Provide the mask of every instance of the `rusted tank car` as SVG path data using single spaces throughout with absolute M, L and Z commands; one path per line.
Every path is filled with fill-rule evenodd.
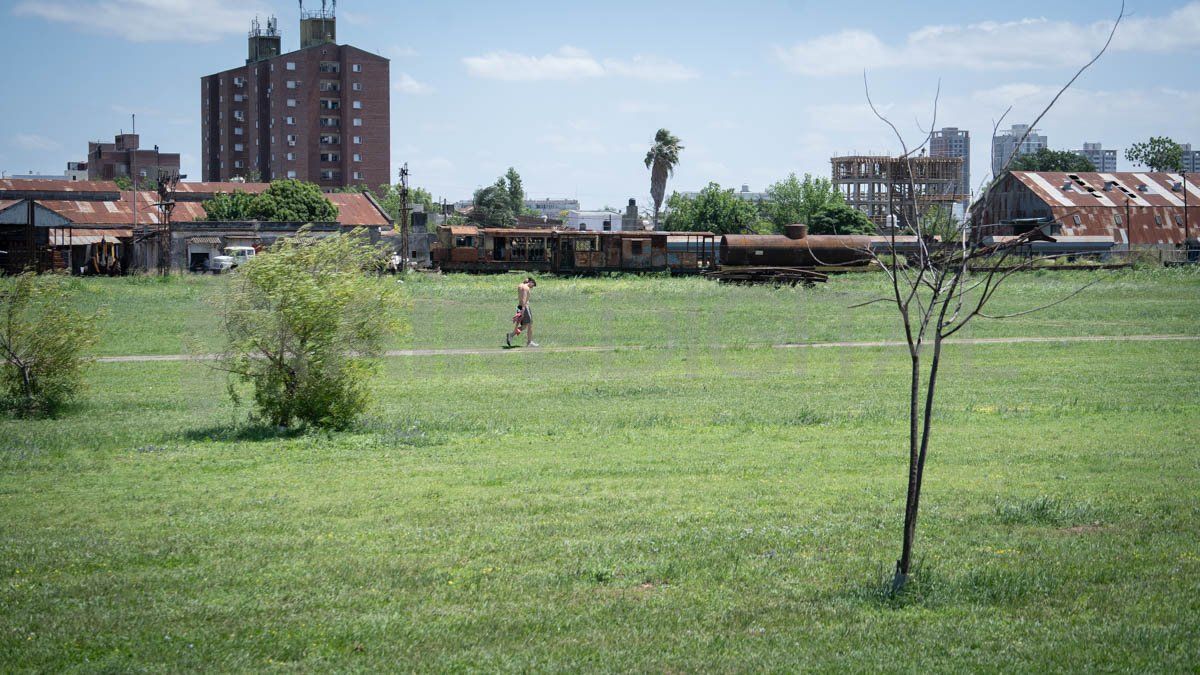
M 724 235 L 720 242 L 719 260 L 722 267 L 777 267 L 798 268 L 843 267 L 869 264 L 872 259 L 870 253 L 873 241 L 876 237 L 853 235 L 809 235 L 805 225 L 787 225 L 783 235 Z

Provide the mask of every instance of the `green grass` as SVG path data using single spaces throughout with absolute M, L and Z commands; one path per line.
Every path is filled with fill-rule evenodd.
M 881 274 L 848 274 L 814 287 L 778 288 L 724 285 L 697 278 L 628 277 L 610 278 L 543 278 L 532 296 L 537 335 L 547 344 L 562 346 L 601 345 L 635 345 L 670 347 L 761 344 L 819 341 L 898 339 L 896 310 L 883 303 L 848 310 L 850 306 L 891 292 Z M 1200 293 L 1200 270 L 1161 269 L 1112 272 L 1042 272 L 1016 276 L 1005 285 L 992 306 L 994 313 L 1007 313 L 1049 303 L 1092 281 L 1100 282 L 1053 310 L 1002 321 L 979 320 L 958 335 L 962 337 L 1110 335 L 1200 333 L 1200 319 L 1195 311 Z M 88 279 L 77 282 L 86 307 L 108 307 L 105 336 L 97 352 L 105 355 L 181 353 L 219 349 L 218 319 L 208 299 L 218 296 L 229 277 L 187 276 L 168 279 Z M 500 276 L 410 275 L 404 284 L 413 302 L 413 334 L 400 345 L 422 348 L 497 346 L 511 323 L 519 274 Z
M 1042 670 L 1192 671 L 1200 661 L 1200 510 L 1195 497 L 1200 486 L 1200 344 L 1189 342 L 949 346 L 918 534 L 919 574 L 900 598 L 881 592 L 898 550 L 904 484 L 906 359 L 899 349 L 780 350 L 754 347 L 790 334 L 791 315 L 836 307 L 879 288 L 872 279 L 848 278 L 813 290 L 720 287 L 695 280 L 554 280 L 539 286 L 539 319 L 550 344 L 648 344 L 652 348 L 599 353 L 534 353 L 383 360 L 374 410 L 350 433 L 282 434 L 245 425 L 246 410 L 232 407 L 219 375 L 198 363 L 110 363 L 93 367 L 88 396 L 60 420 L 0 420 L 0 661 L 6 671 L 355 670 L 595 671 Z M 1053 317 L 985 328 L 1020 335 L 1196 333 L 1196 278 L 1176 273 L 1106 275 L 1103 292 Z M 416 313 L 427 329 L 414 343 L 467 345 L 490 336 L 505 317 L 511 278 L 459 277 L 415 282 Z M 153 285 L 87 282 L 145 321 L 139 333 L 111 334 L 106 353 L 169 353 L 213 280 L 164 283 L 172 322 L 152 315 Z M 843 319 L 812 316 L 808 339 L 891 339 L 882 315 Z M 754 320 L 676 321 L 691 308 L 708 316 L 714 298 Z M 1033 302 L 1047 294 L 1036 283 L 1070 284 L 1058 276 L 1023 279 L 1011 287 Z M 609 327 L 596 324 L 613 297 L 623 298 Z

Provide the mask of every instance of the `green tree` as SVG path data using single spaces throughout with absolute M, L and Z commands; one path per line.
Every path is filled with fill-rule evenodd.
M 695 198 L 684 197 L 678 193 L 673 193 L 668 202 L 668 214 L 663 223 L 663 229 L 671 231 L 707 231 L 720 234 L 752 232 L 757 230 L 760 223 L 755 205 L 738 197 L 732 189 L 722 189 L 720 185 L 711 181 Z
M 671 134 L 667 129 L 663 128 L 657 131 L 654 144 L 647 153 L 644 160 L 644 164 L 651 172 L 651 194 L 654 204 L 653 229 L 658 229 L 659 219 L 659 213 L 665 194 L 665 188 L 668 177 L 673 175 L 673 171 L 679 160 L 679 154 L 685 148 L 680 143 L 680 139 Z
M 238 382 L 252 387 L 255 418 L 279 427 L 302 425 L 343 429 L 368 407 L 368 380 L 374 369 L 368 358 L 379 355 L 387 337 L 397 331 L 400 300 L 396 284 L 386 283 L 367 271 L 379 269 L 386 263 L 386 251 L 369 244 L 363 232 L 317 239 L 302 230 L 299 236 L 280 239 L 272 247 L 241 266 L 223 296 L 223 329 L 229 343 L 221 358 L 222 368 L 231 374 L 230 395 L 238 401 Z
M 526 210 L 525 207 L 525 194 L 521 177 L 514 167 L 510 167 L 505 175 L 506 187 L 506 192 L 508 193 L 511 211 L 515 214 L 524 214 Z
M 276 180 L 261 193 L 254 195 L 236 189 L 231 193 L 221 193 L 202 203 L 207 221 L 242 221 L 249 220 L 308 223 L 337 221 L 338 209 L 321 191 L 317 185 L 296 180 Z
M 762 205 L 766 216 L 778 232 L 786 225 L 796 223 L 810 224 L 812 216 L 825 207 L 844 203 L 843 197 L 828 178 L 814 177 L 810 174 L 805 174 L 802 181 L 792 172 L 787 178 L 768 187 L 767 192 L 770 199 Z
M 1152 137 L 1148 141 L 1136 143 L 1129 147 L 1125 152 L 1126 159 L 1137 164 L 1149 167 L 1151 171 L 1158 172 L 1172 171 L 1178 172 L 1183 170 L 1182 153 L 1182 146 L 1168 137 Z
M 239 190 L 234 190 L 233 192 L 216 194 L 212 199 L 204 201 L 202 205 L 208 221 L 243 221 L 251 219 L 251 205 L 254 199 L 255 195 Z
M 272 182 L 267 189 L 255 196 L 250 205 L 250 214 L 254 220 L 307 223 L 337 221 L 338 209 L 321 191 L 317 185 L 297 180 L 286 179 Z
M 496 184 L 482 188 L 475 192 L 473 202 L 474 207 L 472 218 L 485 227 L 514 227 L 516 223 L 516 214 L 512 209 L 512 201 L 502 178 Z
M 1010 170 L 1018 171 L 1076 172 L 1091 172 L 1096 170 L 1094 165 L 1088 158 L 1070 151 L 1058 151 L 1040 147 L 1036 152 L 1024 154 L 1017 157 L 1010 166 Z
M 0 358 L 0 407 L 23 416 L 54 415 L 83 388 L 83 373 L 88 361 L 83 353 L 97 341 L 99 315 L 80 312 L 72 298 L 74 285 L 69 278 L 54 274 L 38 275 L 29 272 L 0 280 Z
M 836 234 L 840 235 L 855 234 L 874 234 L 876 230 L 875 226 L 863 212 L 839 201 L 822 206 L 808 218 L 807 225 L 811 234 Z

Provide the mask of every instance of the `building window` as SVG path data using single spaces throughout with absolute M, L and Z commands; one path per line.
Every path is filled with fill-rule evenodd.
M 1077 214 L 1073 215 L 1073 220 L 1076 226 L 1080 226 L 1081 224 L 1081 217 Z
M 338 179 L 338 172 L 330 169 L 326 169 L 321 171 L 320 175 L 322 180 L 334 180 Z
M 322 117 L 319 121 L 319 126 L 325 128 L 340 128 L 340 119 L 332 117 Z
M 296 107 L 297 103 L 296 99 L 287 99 L 286 103 L 287 107 Z
M 234 130 L 234 135 L 238 135 L 239 136 L 243 135 L 243 128 L 241 127 L 235 127 Z
M 362 120 L 359 118 L 354 118 L 352 122 L 353 126 L 357 127 L 361 127 L 362 125 Z
M 285 118 L 285 123 L 288 125 L 294 125 L 295 123 L 295 117 L 289 116 Z
M 234 102 L 242 102 L 246 99 L 243 95 L 239 94 L 235 94 L 233 98 Z
M 361 172 L 355 171 L 352 175 L 355 180 L 361 180 L 362 176 Z
M 287 152 L 285 156 L 286 160 L 290 161 L 294 161 L 295 159 L 295 153 L 291 152 Z
M 234 151 L 238 152 L 243 151 L 244 147 L 242 143 L 236 143 L 234 146 Z
M 286 172 L 286 177 L 290 179 L 294 179 L 298 176 L 297 175 L 295 170 L 290 170 Z
M 319 65 L 319 72 L 324 73 L 336 73 L 340 72 L 340 64 L 336 62 L 321 61 Z
M 320 153 L 320 162 L 336 162 L 340 161 L 340 155 L 337 153 Z
M 362 161 L 361 154 L 356 153 L 354 154 L 353 155 L 353 161 L 357 162 L 361 162 Z
M 298 135 L 290 134 L 286 136 L 287 145 L 291 146 L 295 146 L 298 140 Z
M 292 62 L 288 61 L 290 62 L 286 62 L 285 68 L 289 71 L 293 71 L 297 68 L 295 62 Z
M 338 110 L 340 107 L 340 101 L 337 99 L 321 99 L 320 104 L 320 108 L 327 111 Z
M 1155 225 L 1161 227 L 1162 225 L 1162 220 L 1160 216 L 1156 215 L 1155 218 Z
M 352 72 L 358 73 L 362 73 L 362 68 L 361 64 L 352 64 Z
M 297 85 L 296 81 L 292 80 L 288 80 L 286 83 L 286 88 L 291 89 L 295 89 Z
M 1114 220 L 1115 224 L 1119 226 L 1123 225 L 1123 220 L 1121 215 L 1119 214 L 1114 214 Z
M 353 109 L 362 109 L 362 105 L 361 101 L 353 101 L 352 106 Z
M 353 144 L 361 144 L 361 136 L 353 136 L 352 140 Z
M 351 84 L 352 91 L 359 92 L 364 91 L 364 85 L 359 82 L 355 82 Z
M 243 168 L 243 162 L 239 160 L 235 160 L 233 164 L 234 168 Z
M 324 134 L 319 137 L 319 143 L 323 145 L 336 145 L 340 144 L 340 137 L 335 134 Z
M 336 81 L 324 80 L 319 83 L 319 90 L 322 92 L 340 92 L 340 84 Z

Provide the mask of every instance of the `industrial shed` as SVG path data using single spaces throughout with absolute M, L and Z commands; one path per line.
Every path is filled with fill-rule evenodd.
M 1195 244 L 1200 217 L 1200 189 L 1194 178 L 1175 173 L 1149 172 L 1080 173 L 1012 171 L 991 185 L 971 207 L 971 220 L 974 232 L 981 237 L 1015 235 L 1041 222 L 1051 224 L 1052 234 L 1093 237 L 1110 236 L 1120 247 L 1173 249 L 1182 246 L 1186 237 Z
M 208 222 L 201 202 L 221 193 L 239 190 L 255 194 L 266 189 L 269 184 L 217 183 L 181 183 L 177 186 L 170 228 L 165 226 L 158 193 L 147 191 L 120 191 L 115 183 L 102 181 L 20 180 L 0 180 L 0 250 L 8 252 L 0 257 L 0 266 L 11 273 L 28 267 L 69 270 L 73 273 L 114 273 L 135 269 L 153 269 L 159 265 L 162 241 L 170 241 L 168 258 L 173 269 L 193 269 L 229 245 L 268 246 L 280 237 L 291 236 L 308 223 L 248 222 Z M 392 223 L 380 205 L 363 193 L 335 193 L 326 195 L 339 210 L 336 222 L 310 224 L 318 237 L 364 227 L 375 242 L 381 233 L 392 229 Z

